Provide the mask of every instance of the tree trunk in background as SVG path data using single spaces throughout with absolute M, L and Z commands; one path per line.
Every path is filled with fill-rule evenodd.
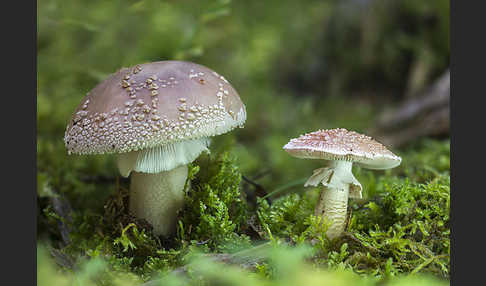
M 449 131 L 450 119 L 449 115 L 450 99 L 450 72 L 448 68 L 442 76 L 422 92 L 411 98 L 406 100 L 396 109 L 384 112 L 379 118 L 375 126 L 369 130 L 370 134 L 385 145 L 397 147 L 402 146 L 422 136 L 436 136 L 449 135 Z

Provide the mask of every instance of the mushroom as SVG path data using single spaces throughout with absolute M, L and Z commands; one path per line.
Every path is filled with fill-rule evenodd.
M 287 152 L 294 157 L 306 159 L 322 159 L 330 161 L 330 166 L 314 170 L 312 175 L 303 186 L 318 186 L 321 182 L 323 186 L 315 210 L 315 216 L 321 216 L 329 225 L 326 234 L 331 240 L 337 237 L 344 231 L 347 211 L 348 198 L 362 198 L 362 186 L 352 174 L 352 164 L 356 163 L 363 168 L 379 170 L 393 168 L 401 164 L 401 158 L 391 152 L 381 144 L 377 142 L 370 137 L 341 128 L 336 129 L 320 130 L 303 135 L 288 142 L 283 148 Z
M 203 152 L 208 152 L 210 137 L 228 132 L 237 127 L 242 127 L 246 119 L 246 110 L 238 94 L 224 77 L 206 67 L 194 63 L 178 61 L 159 61 L 121 69 L 100 83 L 87 94 L 75 111 L 73 116 L 66 129 L 64 140 L 69 154 L 117 154 L 117 166 L 122 176 L 127 177 L 131 174 L 129 207 L 130 213 L 151 223 L 155 234 L 167 236 L 174 233 L 178 210 L 183 206 L 184 196 L 184 187 L 188 172 L 187 164 L 193 161 Z

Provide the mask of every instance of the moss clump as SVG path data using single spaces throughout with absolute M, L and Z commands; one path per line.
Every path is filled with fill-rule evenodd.
M 314 197 L 307 194 L 293 194 L 276 201 L 271 207 L 263 200 L 259 201 L 260 205 L 258 210 L 260 222 L 271 240 L 284 239 L 294 244 L 311 243 L 316 251 L 316 256 L 312 259 L 316 264 L 333 268 L 351 269 L 357 273 L 381 277 L 387 277 L 403 273 L 413 273 L 420 272 L 429 273 L 445 278 L 449 278 L 450 252 L 449 206 L 450 202 L 448 177 L 442 177 L 426 184 L 411 183 L 406 179 L 400 183 L 386 184 L 383 192 L 360 206 L 355 204 L 345 235 L 335 241 L 329 241 L 323 234 L 326 228 L 320 225 L 319 218 L 313 216 L 312 209 Z
M 263 229 L 266 230 L 266 238 L 269 238 L 275 235 L 279 237 L 287 237 L 294 241 L 298 241 L 302 236 L 302 234 L 307 233 L 309 227 L 312 223 L 313 203 L 315 201 L 309 198 L 308 194 L 297 194 L 293 193 L 276 201 L 270 206 L 267 200 L 258 199 L 258 205 L 257 214 Z
M 239 244 L 249 245 L 249 237 L 241 233 L 241 225 L 246 222 L 247 216 L 247 204 L 240 191 L 239 185 L 241 180 L 241 174 L 232 157 L 226 152 L 217 157 L 216 161 L 210 161 L 205 168 L 195 165 L 190 165 L 189 177 L 191 180 L 191 186 L 186 193 L 185 206 L 181 214 L 181 218 L 178 225 L 178 235 L 180 240 L 185 243 L 191 241 L 199 245 L 204 245 L 210 249 L 220 251 L 232 251 L 232 248 L 240 248 Z
M 72 219 L 68 222 L 53 211 L 50 205 L 46 206 L 42 214 L 47 224 L 55 227 L 48 228 L 58 237 L 55 226 L 60 222 L 67 223 L 72 230 L 70 234 L 70 243 L 58 252 L 78 264 L 86 259 L 102 258 L 107 261 L 113 271 L 131 272 L 146 280 L 183 264 L 184 256 L 196 248 L 209 252 L 230 252 L 249 245 L 250 238 L 241 232 L 241 226 L 247 219 L 247 206 L 239 191 L 239 184 L 241 180 L 241 174 L 229 153 L 223 153 L 205 169 L 195 164 L 190 165 L 188 179 L 186 183 L 186 205 L 180 212 L 180 220 L 178 224 L 177 237 L 164 238 L 155 236 L 149 223 L 143 219 L 138 219 L 128 214 L 128 189 L 117 185 L 117 191 L 109 197 L 105 205 L 103 214 L 86 211 L 75 211 L 71 213 Z
M 391 259 L 394 268 L 399 272 L 430 272 L 443 277 L 448 277 L 450 261 L 450 230 L 449 221 L 450 199 L 450 182 L 448 176 L 441 176 L 426 184 L 411 183 L 407 178 L 400 184 L 386 185 L 384 192 L 379 195 L 369 202 L 360 210 L 355 212 L 349 228 L 365 247 L 376 250 L 382 258 Z

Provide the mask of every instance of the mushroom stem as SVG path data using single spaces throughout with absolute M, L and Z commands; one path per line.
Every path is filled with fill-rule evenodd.
M 324 186 L 322 190 L 319 198 L 319 202 L 317 206 L 315 211 L 315 215 L 317 216 L 321 215 L 324 222 L 330 223 L 326 233 L 329 239 L 333 239 L 339 236 L 344 230 L 346 217 L 347 213 L 348 195 L 348 190 L 346 189 L 341 190 L 330 188 Z
M 133 171 L 131 175 L 129 207 L 131 214 L 139 218 L 144 218 L 153 226 L 153 230 L 156 235 L 161 235 L 166 236 L 174 233 L 176 228 L 177 212 L 182 208 L 184 201 L 184 187 L 188 173 L 188 169 L 187 165 L 183 165 L 174 169 L 153 174 Z
M 340 234 L 344 231 L 347 214 L 347 209 L 350 183 L 348 182 L 350 177 L 354 178 L 351 173 L 352 167 L 352 162 L 348 161 L 332 161 L 330 168 L 333 172 L 329 179 L 329 181 L 325 183 L 320 194 L 318 202 L 315 209 L 315 216 L 321 216 L 323 222 L 329 224 L 326 234 L 330 240 L 342 235 Z

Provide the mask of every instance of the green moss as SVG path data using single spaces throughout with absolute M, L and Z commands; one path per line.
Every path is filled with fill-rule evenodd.
M 393 281 L 405 274 L 424 273 L 448 279 L 450 270 L 449 213 L 450 204 L 449 153 L 449 142 L 425 140 L 400 154 L 404 159 L 403 165 L 393 170 L 384 172 L 373 172 L 356 168 L 355 172 L 364 185 L 366 197 L 362 200 L 350 201 L 349 209 L 351 213 L 346 234 L 337 240 L 329 241 L 324 234 L 325 228 L 313 214 L 319 188 L 282 196 L 270 202 L 262 198 L 257 198 L 257 207 L 253 210 L 247 204 L 241 186 L 242 175 L 233 156 L 228 151 L 215 156 L 203 156 L 189 167 L 189 175 L 186 184 L 186 205 L 180 212 L 176 238 L 159 238 L 152 234 L 151 227 L 145 220 L 136 219 L 128 214 L 128 189 L 122 185 L 106 200 L 103 213 L 97 213 L 92 210 L 74 211 L 71 220 L 67 220 L 56 213 L 50 204 L 46 205 L 41 215 L 50 226 L 49 231 L 55 232 L 55 227 L 60 221 L 71 226 L 70 243 L 59 252 L 73 260 L 78 270 L 89 261 L 103 261 L 104 266 L 100 273 L 109 277 L 122 273 L 144 281 L 164 276 L 172 270 L 192 261 L 196 253 L 232 253 L 249 247 L 258 240 L 269 240 L 277 250 L 285 252 L 289 245 L 310 249 L 305 259 L 319 269 L 330 269 L 354 273 L 363 277 L 373 277 L 374 281 Z M 276 282 L 287 265 L 276 265 L 282 260 L 290 260 L 291 252 L 286 252 L 287 258 L 275 258 L 268 252 L 264 260 L 255 265 L 254 276 Z M 233 279 L 220 277 L 212 270 L 223 266 L 212 265 L 196 269 L 205 275 L 203 280 Z M 46 177 L 40 176 L 42 184 L 40 193 L 49 198 L 50 185 Z M 114 285 L 102 279 L 97 280 L 99 285 Z M 182 282 L 193 283 L 200 280 L 191 278 Z M 188 269 L 200 267 L 199 260 Z M 248 232 L 252 228 L 259 234 Z M 296 254 L 296 259 L 304 259 Z
M 268 259 L 268 263 L 257 266 L 257 272 L 247 271 L 235 266 L 229 266 L 200 255 L 192 257 L 187 265 L 186 275 L 180 275 L 173 273 L 169 273 L 158 276 L 150 285 L 254 285 L 258 286 L 289 285 L 299 284 L 304 285 L 424 285 L 430 286 L 435 285 L 448 285 L 448 282 L 429 276 L 403 276 L 399 275 L 384 283 L 379 279 L 368 277 L 363 278 L 348 269 L 342 269 L 331 271 L 325 269 L 309 267 L 307 261 L 313 254 L 312 249 L 304 246 L 296 247 L 290 247 L 280 244 L 274 244 L 264 251 Z M 39 246 L 37 255 L 38 275 L 38 285 L 72 285 L 78 283 L 77 285 L 123 285 L 127 286 L 139 285 L 143 282 L 139 277 L 128 272 L 119 271 L 113 268 L 111 262 L 100 258 L 95 258 L 85 261 L 79 265 L 79 269 L 75 272 L 59 272 L 43 246 Z
M 191 165 L 190 172 L 191 185 L 186 194 L 185 206 L 182 212 L 181 218 L 178 225 L 178 233 L 179 239 L 183 242 L 192 241 L 196 243 L 205 245 L 211 249 L 219 251 L 228 251 L 232 248 L 239 248 L 238 244 L 243 243 L 246 247 L 250 239 L 245 235 L 240 233 L 242 224 L 246 222 L 247 216 L 247 207 L 245 199 L 241 195 L 239 186 L 241 179 L 241 174 L 234 162 L 235 159 L 226 152 L 216 158 L 216 160 L 207 162 L 204 168 L 197 166 Z
M 381 257 L 393 259 L 393 266 L 400 272 L 430 272 L 443 277 L 448 277 L 450 261 L 450 230 L 449 221 L 450 199 L 450 186 L 449 176 L 437 178 L 426 184 L 411 183 L 406 179 L 400 184 L 387 185 L 384 192 L 365 205 L 363 209 L 355 212 L 350 226 L 351 230 L 364 246 L 378 251 Z
M 250 245 L 250 238 L 241 232 L 241 225 L 246 222 L 247 214 L 247 207 L 245 201 L 240 192 L 239 186 L 241 179 L 241 174 L 229 153 L 223 153 L 203 168 L 197 165 L 190 165 L 188 179 L 186 183 L 186 205 L 180 212 L 180 218 L 176 238 L 163 238 L 154 236 L 150 225 L 145 220 L 135 218 L 128 213 L 128 189 L 120 186 L 117 191 L 109 197 L 105 204 L 103 214 L 94 213 L 90 211 L 77 211 L 72 213 L 72 221 L 69 226 L 74 230 L 70 234 L 71 243 L 62 249 L 62 253 L 78 263 L 82 263 L 82 257 L 91 259 L 102 258 L 106 260 L 112 269 L 136 274 L 145 281 L 182 264 L 184 256 L 196 249 L 212 252 L 234 251 Z M 43 214 L 48 224 L 55 226 L 59 221 L 65 220 L 53 211 L 51 206 L 47 205 L 44 209 Z
M 307 239 L 314 233 L 313 228 L 319 225 L 313 215 L 313 208 L 316 202 L 315 198 L 310 198 L 309 194 L 306 193 L 302 194 L 291 194 L 276 201 L 270 206 L 266 200 L 260 198 L 258 201 L 259 206 L 257 211 L 258 217 L 263 229 L 266 230 L 266 238 L 283 237 L 287 237 L 291 239 L 295 242 L 301 242 Z
M 71 243 L 60 251 L 78 264 L 82 264 L 85 259 L 101 259 L 107 262 L 110 271 L 129 273 L 138 277 L 143 280 L 147 280 L 166 271 L 172 267 L 181 264 L 181 260 L 185 250 L 184 248 L 176 250 L 164 245 L 164 241 L 152 234 L 151 227 L 145 220 L 135 218 L 128 214 L 128 190 L 121 188 L 106 201 L 104 214 L 99 214 L 88 211 L 72 213 L 73 217 L 72 226 L 73 230 L 70 234 Z

